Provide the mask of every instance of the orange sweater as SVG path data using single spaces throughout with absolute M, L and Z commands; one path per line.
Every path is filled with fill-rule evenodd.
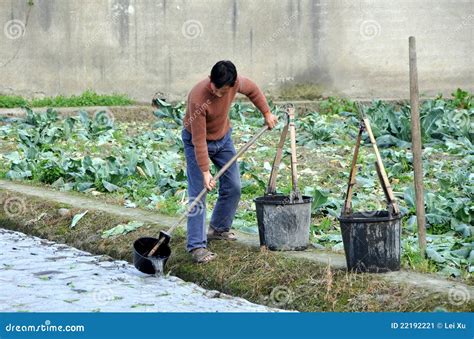
M 270 109 L 263 93 L 255 83 L 246 77 L 238 76 L 235 85 L 224 96 L 220 97 L 215 96 L 211 91 L 209 78 L 202 80 L 193 87 L 188 96 L 187 107 L 186 114 L 183 121 L 184 126 L 192 135 L 192 142 L 195 148 L 195 153 L 197 162 L 202 172 L 209 170 L 209 160 L 206 140 L 217 140 L 222 138 L 227 133 L 231 126 L 228 114 L 231 105 L 237 93 L 245 94 L 261 112 L 265 116 L 270 114 Z

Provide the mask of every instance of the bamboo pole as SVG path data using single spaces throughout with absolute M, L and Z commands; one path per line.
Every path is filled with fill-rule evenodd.
M 409 65 L 410 87 L 411 126 L 411 127 L 413 162 L 414 174 L 414 183 L 416 199 L 416 211 L 419 245 L 422 255 L 425 255 L 426 249 L 425 209 L 424 203 L 423 180 L 422 157 L 422 147 L 419 108 L 419 94 L 417 68 L 416 45 L 415 37 L 411 36 L 409 39 Z
M 365 117 L 363 120 L 365 128 L 368 134 L 373 147 L 376 158 L 377 170 L 380 174 L 381 182 L 383 189 L 387 194 L 386 199 L 387 197 L 387 203 L 392 207 L 394 214 L 399 214 L 400 212 L 393 192 L 385 169 L 375 138 L 373 134 L 369 120 Z
M 302 197 L 297 184 L 298 179 L 297 168 L 296 144 L 295 118 L 295 111 L 294 107 L 288 108 L 289 130 L 290 134 L 291 156 L 291 165 L 292 187 L 291 200 L 296 199 L 302 202 Z
M 363 127 L 361 126 L 358 134 L 354 151 L 349 178 L 349 180 L 346 195 L 346 199 L 344 205 L 343 214 L 348 214 L 352 213 L 352 194 L 353 188 L 356 183 L 356 179 L 357 169 L 356 169 L 359 150 L 362 138 L 363 131 Z
M 279 166 L 281 162 L 283 152 L 283 148 L 285 140 L 287 135 L 289 123 L 287 122 L 282 132 L 275 157 L 273 163 L 270 177 L 268 185 L 266 192 L 266 194 L 276 194 L 276 179 L 279 168 Z
M 292 183 L 293 191 L 297 191 L 298 190 L 297 183 L 297 168 L 296 145 L 295 122 L 295 109 L 292 107 L 288 109 L 289 123 L 290 138 L 291 152 L 291 167 Z

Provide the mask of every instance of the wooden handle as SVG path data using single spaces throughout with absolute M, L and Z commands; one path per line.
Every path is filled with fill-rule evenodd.
M 382 173 L 380 169 L 379 165 L 376 161 L 375 163 L 375 166 L 376 170 L 379 180 L 382 184 L 381 184 L 384 194 L 384 195 L 386 199 L 388 204 L 390 204 L 391 203 L 389 194 L 387 188 L 383 183 L 383 178 Z
M 214 181 L 217 181 L 226 171 L 243 153 L 247 151 L 250 146 L 254 144 L 257 139 L 268 130 L 268 126 L 265 126 L 254 136 L 233 156 L 218 172 L 213 178 Z M 168 229 L 167 234 L 171 235 L 174 231 L 188 216 L 201 200 L 206 193 L 208 189 L 204 188 L 188 207 L 186 213 L 182 215 L 174 225 Z M 165 238 L 162 238 L 152 249 L 147 256 L 150 257 L 157 251 L 159 247 L 163 242 Z
M 284 143 L 287 135 L 288 129 L 288 121 L 285 125 L 280 137 L 280 140 L 278 145 L 276 154 L 274 159 L 270 176 L 268 185 L 266 190 L 266 194 L 276 194 L 276 179 L 282 157 Z
M 350 214 L 352 211 L 352 200 L 353 188 L 356 182 L 356 175 L 357 171 L 356 168 L 358 156 L 364 128 L 361 126 L 358 134 L 354 151 L 348 185 L 345 202 L 344 205 L 343 214 Z
M 373 146 L 374 152 L 376 156 L 377 167 L 380 174 L 381 180 L 381 184 L 383 188 L 387 193 L 388 203 L 392 205 L 394 209 L 393 213 L 399 214 L 400 212 L 389 181 L 377 146 L 375 138 L 371 129 L 370 123 L 368 119 L 364 117 L 363 121 L 371 142 Z
M 162 244 L 164 242 L 165 238 L 161 238 L 154 247 L 150 251 L 147 256 L 150 257 L 152 257 L 158 249 Z
M 290 134 L 291 154 L 291 164 L 292 186 L 294 195 L 300 196 L 299 191 L 297 184 L 298 179 L 297 168 L 296 145 L 296 136 L 294 118 L 295 120 L 295 109 L 292 107 L 288 107 L 289 127 Z
M 352 211 L 352 202 L 353 188 L 356 182 L 356 165 L 364 128 L 367 132 L 370 140 L 373 146 L 377 161 L 375 164 L 379 180 L 381 184 L 389 209 L 395 214 L 399 214 L 400 211 L 388 179 L 374 136 L 372 132 L 369 120 L 363 117 L 357 138 L 352 161 L 351 168 L 345 202 L 343 207 L 342 214 L 350 214 Z

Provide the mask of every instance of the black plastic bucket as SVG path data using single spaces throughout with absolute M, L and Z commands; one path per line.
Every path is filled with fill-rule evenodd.
M 385 273 L 383 272 L 398 271 L 400 268 L 401 226 L 401 215 L 393 215 L 386 211 L 372 211 L 370 212 L 359 212 L 346 215 L 341 215 L 339 218 L 348 270 L 356 272 Z
M 150 237 L 145 237 L 136 240 L 133 245 L 133 258 L 134 266 L 140 271 L 144 273 L 151 274 L 155 274 L 155 269 L 150 259 L 146 256 L 150 251 L 157 243 L 158 239 Z M 165 266 L 168 259 L 171 254 L 171 248 L 165 243 L 160 245 L 157 251 L 153 256 L 155 258 L 163 258 L 163 270 Z
M 254 199 L 256 206 L 256 210 L 260 241 L 260 246 L 266 246 L 271 250 L 278 250 L 282 251 L 295 250 L 305 250 L 308 246 L 309 242 L 311 215 L 311 207 L 312 197 L 307 196 L 303 196 L 301 201 L 297 200 L 291 202 L 289 196 L 279 195 L 268 195 Z

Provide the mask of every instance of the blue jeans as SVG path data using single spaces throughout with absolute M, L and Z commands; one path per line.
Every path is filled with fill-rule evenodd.
M 219 179 L 218 198 L 213 212 L 211 218 L 209 226 L 218 232 L 229 231 L 236 213 L 241 193 L 241 186 L 239 169 L 236 161 Z M 182 137 L 186 161 L 186 168 L 188 184 L 188 194 L 190 203 L 204 189 L 203 176 L 195 157 L 195 152 L 191 133 L 184 129 L 182 129 Z M 199 206 L 191 211 L 188 217 L 187 224 L 187 250 L 190 251 L 197 248 L 205 248 L 207 244 L 205 194 Z M 231 128 L 222 139 L 214 141 L 207 141 L 208 153 L 210 159 L 218 169 L 224 166 L 236 153 L 231 137 Z

